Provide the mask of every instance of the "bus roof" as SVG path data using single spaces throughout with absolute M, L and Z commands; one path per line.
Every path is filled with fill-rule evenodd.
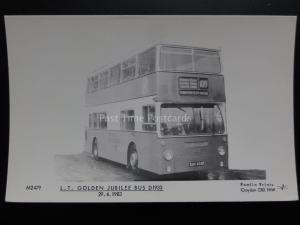
M 221 49 L 209 48 L 207 48 L 195 46 L 183 44 L 170 43 L 166 43 L 162 42 L 161 43 L 157 43 L 155 46 L 157 45 L 162 46 L 178 47 L 179 48 L 190 48 L 203 50 L 210 51 L 220 52 Z

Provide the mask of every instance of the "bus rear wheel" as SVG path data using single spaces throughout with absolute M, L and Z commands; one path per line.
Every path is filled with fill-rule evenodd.
M 92 150 L 93 157 L 95 160 L 99 160 L 98 145 L 96 137 L 93 141 Z
M 134 144 L 132 144 L 129 148 L 128 154 L 127 167 L 132 171 L 137 172 L 138 170 L 138 154 L 136 148 Z

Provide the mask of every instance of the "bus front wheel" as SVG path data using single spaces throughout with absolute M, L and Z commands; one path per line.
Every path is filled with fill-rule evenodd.
M 139 171 L 138 170 L 138 154 L 136 148 L 134 144 L 131 144 L 129 148 L 128 154 L 127 167 L 131 170 L 135 172 Z
M 93 140 L 92 151 L 93 157 L 95 160 L 99 160 L 98 147 L 97 139 L 96 138 Z

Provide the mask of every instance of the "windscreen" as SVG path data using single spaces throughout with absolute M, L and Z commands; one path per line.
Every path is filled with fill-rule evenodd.
M 161 104 L 160 126 L 161 136 L 185 136 L 194 135 L 217 134 L 225 134 L 225 123 L 224 117 L 225 115 L 224 104 Z

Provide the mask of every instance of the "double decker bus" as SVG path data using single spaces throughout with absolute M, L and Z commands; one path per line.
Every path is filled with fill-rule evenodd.
M 88 109 L 88 126 L 85 133 L 86 145 L 86 151 L 92 154 L 95 159 L 104 158 L 125 165 L 131 170 L 136 171 L 140 169 L 161 175 L 195 171 L 211 172 L 228 168 L 228 150 L 225 113 L 225 95 L 224 78 L 221 72 L 220 51 L 215 49 L 208 49 L 196 47 L 167 44 L 158 44 L 154 46 L 113 65 L 104 68 L 91 74 L 88 78 L 86 93 L 86 105 Z

